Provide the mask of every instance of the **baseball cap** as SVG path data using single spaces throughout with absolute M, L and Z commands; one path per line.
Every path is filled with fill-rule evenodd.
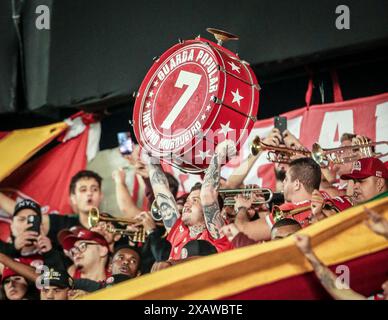
M 14 212 L 13 216 L 16 216 L 21 210 L 26 209 L 30 209 L 37 213 L 37 215 L 41 215 L 41 208 L 39 204 L 32 200 L 28 199 L 23 199 L 22 201 L 18 202 L 15 206 Z
M 80 226 L 74 226 L 68 229 L 63 229 L 59 231 L 57 235 L 57 239 L 60 244 L 62 244 L 63 240 L 68 236 L 73 235 L 77 235 L 79 231 L 83 230 L 84 228 Z
M 381 160 L 374 158 L 365 158 L 357 161 L 353 163 L 353 167 L 350 174 L 341 175 L 341 179 L 345 180 L 356 179 L 362 179 L 367 178 L 373 176 L 381 178 L 388 179 L 388 170 Z
M 103 236 L 95 232 L 90 231 L 86 229 L 80 229 L 77 233 L 73 233 L 69 234 L 66 236 L 62 237 L 61 242 L 62 247 L 66 250 L 69 250 L 74 247 L 75 242 L 82 240 L 85 240 L 94 241 L 101 245 L 106 247 L 109 248 L 109 246 L 107 242 Z
M 191 240 L 182 248 L 181 253 L 181 259 L 185 259 L 189 257 L 196 256 L 205 256 L 217 253 L 217 249 L 209 242 L 204 240 Z
M 18 275 L 16 272 L 11 269 L 7 267 L 4 267 L 1 280 L 2 285 L 6 279 L 10 277 Z
M 43 273 L 41 281 L 42 281 L 43 286 L 47 285 L 48 286 L 53 286 L 61 288 L 71 288 L 73 285 L 73 280 L 68 274 L 66 270 L 57 270 L 53 268 L 50 268 L 49 270 Z

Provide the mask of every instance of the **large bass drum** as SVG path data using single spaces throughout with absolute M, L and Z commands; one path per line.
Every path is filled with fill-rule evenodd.
M 134 108 L 134 130 L 137 140 L 142 147 L 153 155 L 187 173 L 201 173 L 208 165 L 216 145 L 225 139 L 232 139 L 236 142 L 238 150 L 248 135 L 256 119 L 259 102 L 259 87 L 255 76 L 248 63 L 242 60 L 235 54 L 223 47 L 206 39 L 198 38 L 181 42 L 170 48 L 156 60 L 143 81 L 137 95 Z

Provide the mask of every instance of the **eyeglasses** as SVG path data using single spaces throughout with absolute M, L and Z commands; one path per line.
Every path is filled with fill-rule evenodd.
M 82 253 L 86 251 L 87 247 L 90 245 L 101 245 L 98 243 L 83 242 L 78 245 L 80 246 L 74 246 L 74 247 L 70 249 L 70 254 L 73 258 L 77 253 Z

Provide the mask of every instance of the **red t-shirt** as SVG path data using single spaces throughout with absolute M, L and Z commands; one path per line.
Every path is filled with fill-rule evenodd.
M 309 207 L 306 210 L 292 216 L 288 216 L 287 218 L 295 219 L 302 227 L 302 228 L 306 227 L 310 225 L 310 221 L 309 219 L 311 215 L 311 211 L 310 206 L 311 202 L 310 200 L 306 200 L 296 204 L 292 203 L 285 203 L 277 207 L 281 210 L 284 211 L 288 211 L 307 206 Z M 272 229 L 273 225 L 278 221 L 286 217 L 276 217 L 274 209 L 271 213 L 266 216 L 266 221 L 270 228 Z
M 330 203 L 330 204 L 336 208 L 339 212 L 351 207 L 352 205 L 351 201 L 350 201 L 349 197 L 345 196 L 339 196 L 331 198 L 328 193 L 324 191 L 320 191 L 323 197 L 326 204 Z M 301 224 L 302 228 L 304 228 L 310 225 L 311 208 L 299 213 L 292 216 L 286 218 L 291 218 L 296 220 Z M 296 204 L 290 203 L 285 203 L 279 206 L 279 209 L 283 211 L 288 211 L 296 209 L 302 207 L 311 205 L 311 200 L 307 200 Z M 274 209 L 271 213 L 266 216 L 266 221 L 271 229 L 275 223 L 282 218 L 274 216 Z
M 81 269 L 77 268 L 74 272 L 74 274 L 72 276 L 73 279 L 82 279 L 81 276 Z M 105 273 L 106 277 L 105 280 L 101 281 L 98 282 L 102 283 L 106 281 L 106 279 L 107 279 L 112 276 L 111 272 L 109 272 L 106 268 Z
M 192 238 L 190 236 L 190 232 L 188 227 L 184 225 L 181 218 L 179 218 L 174 225 L 168 234 L 167 239 L 171 244 L 172 246 L 170 254 L 169 259 L 176 260 L 181 260 L 181 251 L 184 246 L 188 242 L 192 240 L 204 240 L 209 242 L 216 248 L 218 252 L 222 252 L 233 248 L 232 244 L 228 240 L 225 236 L 219 239 L 213 239 L 208 230 L 206 229 L 201 233 L 196 236 L 198 237 Z

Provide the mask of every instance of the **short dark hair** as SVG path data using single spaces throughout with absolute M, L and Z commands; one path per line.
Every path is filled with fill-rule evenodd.
M 202 183 L 198 182 L 193 186 L 190 190 L 190 193 L 197 190 L 201 190 L 202 187 Z M 220 210 L 222 210 L 224 202 L 223 199 L 219 193 L 218 196 L 218 202 Z
M 100 189 L 101 189 L 102 177 L 97 173 L 93 171 L 89 170 L 82 170 L 80 171 L 72 177 L 70 184 L 70 189 L 69 187 L 70 194 L 75 194 L 76 183 L 80 180 L 85 178 L 88 179 L 92 178 L 96 180 L 98 184 Z
M 202 183 L 198 182 L 194 184 L 190 190 L 190 193 L 197 190 L 201 190 L 202 186 Z
M 300 226 L 299 222 L 294 219 L 289 218 L 285 218 L 278 221 L 273 225 L 272 230 L 276 228 L 287 226 L 297 226 L 301 229 L 302 229 L 301 224 Z
M 319 189 L 320 184 L 321 180 L 321 171 L 320 167 L 313 159 L 309 158 L 300 158 L 292 161 L 290 164 L 289 172 L 290 172 L 291 181 L 298 179 L 304 186 L 307 192 L 312 193 L 315 189 Z
M 174 198 L 176 198 L 178 191 L 179 187 L 179 183 L 177 179 L 170 173 L 166 172 L 165 174 L 168 181 L 169 187 L 170 190 Z

